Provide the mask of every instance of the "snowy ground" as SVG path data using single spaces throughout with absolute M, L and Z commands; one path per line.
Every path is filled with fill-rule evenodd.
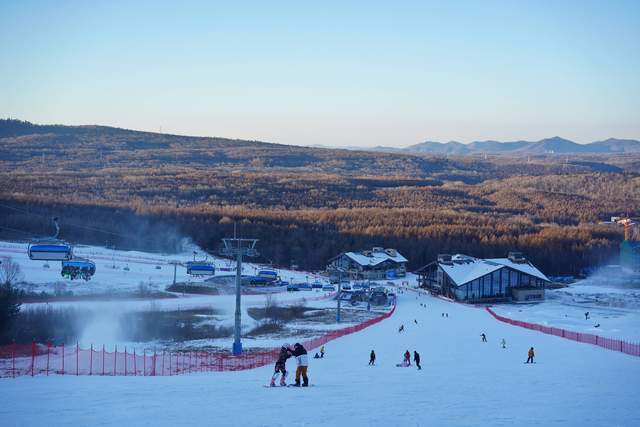
M 543 303 L 531 304 L 498 304 L 493 307 L 495 312 L 504 316 L 529 322 L 558 327 L 573 331 L 589 333 L 606 337 L 622 339 L 631 342 L 640 342 L 640 278 L 620 274 L 613 270 L 604 269 L 600 273 L 561 289 L 546 291 L 546 299 Z M 585 319 L 585 312 L 589 312 L 589 319 Z
M 33 261 L 28 258 L 27 251 L 28 245 L 24 243 L 0 242 L 0 257 L 8 256 L 20 265 L 26 284 L 20 286 L 29 291 L 51 293 L 65 291 L 72 291 L 74 295 L 132 294 L 138 292 L 141 284 L 153 291 L 162 291 L 173 282 L 174 266 L 168 263 L 173 261 L 186 262 L 193 259 L 193 250 L 198 252 L 198 260 L 203 259 L 202 251 L 196 246 L 181 254 L 156 254 L 132 251 L 121 251 L 92 246 L 74 246 L 74 255 L 91 259 L 96 263 L 96 272 L 90 281 L 65 279 L 60 275 L 61 263 L 53 261 Z M 325 281 L 319 276 L 311 273 L 281 269 L 275 269 L 283 280 L 303 282 Z M 216 264 L 216 276 L 235 274 L 229 271 L 221 271 L 222 268 L 234 268 L 236 264 L 226 259 L 218 258 L 208 259 Z M 193 278 L 187 275 L 185 267 L 177 266 L 176 282 L 203 282 L 205 278 Z M 243 263 L 243 274 L 255 275 L 261 266 L 250 263 Z
M 314 387 L 308 389 L 264 388 L 272 372 L 271 367 L 239 372 L 197 374 L 169 377 L 31 377 L 0 380 L 0 419 L 5 426 L 57 425 L 231 425 L 261 426 L 286 425 L 413 426 L 417 425 L 440 426 L 518 425 L 639 426 L 637 386 L 640 375 L 640 359 L 589 345 L 574 342 L 497 322 L 483 310 L 407 292 L 400 296 L 396 314 L 388 320 L 360 332 L 329 343 L 325 360 L 310 360 L 309 376 Z M 406 349 L 422 353 L 423 370 L 395 367 Z M 523 364 L 529 346 L 536 347 L 536 365 Z M 368 355 L 373 348 L 378 353 L 377 367 L 367 366 Z M 482 343 L 479 336 L 487 333 L 488 343 Z M 502 349 L 498 343 L 506 338 L 507 349 Z M 400 335 L 397 331 L 401 323 L 407 330 Z M 441 312 L 448 312 L 449 318 L 442 318 Z

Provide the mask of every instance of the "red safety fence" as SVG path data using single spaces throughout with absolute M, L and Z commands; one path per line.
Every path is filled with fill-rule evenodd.
M 70 346 L 47 344 L 34 344 L 14 344 L 0 347 L 0 376 L 7 377 L 43 375 L 92 375 L 125 376 L 145 376 L 176 375 L 193 372 L 230 371 L 251 369 L 274 363 L 279 353 L 279 348 L 255 351 L 249 350 L 238 357 L 225 352 L 201 351 L 164 351 L 160 352 L 144 350 L 140 352 L 124 350 L 107 351 L 104 345 L 100 347 L 81 348 L 78 344 Z M 301 342 L 309 351 L 337 338 L 360 331 L 391 316 L 395 310 L 395 306 L 390 311 L 361 323 L 333 331 L 321 336 Z
M 618 351 L 630 355 L 640 357 L 640 343 L 632 343 L 617 339 L 602 337 L 593 334 L 570 331 L 559 328 L 546 326 L 508 318 L 497 314 L 487 306 L 486 310 L 496 319 L 502 322 L 556 336 L 575 341 L 599 346 L 609 350 Z

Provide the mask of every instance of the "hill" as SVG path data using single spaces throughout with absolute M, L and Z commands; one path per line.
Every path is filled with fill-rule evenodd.
M 160 249 L 177 234 L 193 238 L 201 247 L 217 252 L 221 237 L 233 233 L 233 221 L 239 223 L 243 233 L 259 238 L 264 259 L 286 267 L 293 263 L 310 270 L 322 268 L 327 260 L 339 252 L 376 246 L 395 247 L 410 260 L 409 268 L 419 268 L 441 252 L 464 252 L 478 256 L 497 257 L 518 248 L 549 274 L 576 272 L 585 267 L 615 258 L 622 230 L 597 223 L 620 213 L 640 214 L 640 155 L 618 153 L 604 156 L 578 155 L 567 158 L 543 154 L 523 156 L 477 156 L 360 151 L 290 146 L 264 142 L 161 134 L 98 126 L 43 126 L 5 119 L 0 126 L 0 237 L 12 240 L 51 233 L 50 216 L 61 216 L 63 238 L 89 244 L 113 244 L 142 249 Z M 554 146 L 571 146 L 564 141 L 553 139 L 539 144 L 542 151 Z M 144 247 L 152 235 L 154 248 Z

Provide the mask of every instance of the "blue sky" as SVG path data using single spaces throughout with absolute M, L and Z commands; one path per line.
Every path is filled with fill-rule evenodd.
M 255 139 L 298 145 L 378 145 L 403 146 L 427 140 L 449 141 L 537 139 L 557 134 L 581 142 L 612 137 L 640 139 L 640 1 L 526 1 L 314 2 L 173 2 L 151 1 L 68 2 L 0 0 L 0 116 L 24 119 L 39 123 L 98 124 L 173 133 Z

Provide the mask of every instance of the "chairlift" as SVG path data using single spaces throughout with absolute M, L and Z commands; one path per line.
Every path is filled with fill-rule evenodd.
M 187 274 L 194 276 L 211 276 L 215 275 L 215 267 L 214 263 L 206 261 L 207 257 L 202 261 L 196 261 L 196 252 L 194 252 L 194 260 L 186 263 Z
M 58 218 L 53 218 L 54 225 L 56 229 L 55 233 L 52 237 L 37 239 L 33 239 L 29 245 L 28 250 L 28 255 L 31 260 L 52 261 L 63 261 L 73 259 L 72 247 L 64 241 L 58 238 L 59 230 Z
M 62 261 L 62 268 L 61 275 L 66 278 L 73 280 L 81 278 L 87 281 L 95 274 L 96 268 L 95 263 L 88 259 L 77 257 L 70 260 Z

